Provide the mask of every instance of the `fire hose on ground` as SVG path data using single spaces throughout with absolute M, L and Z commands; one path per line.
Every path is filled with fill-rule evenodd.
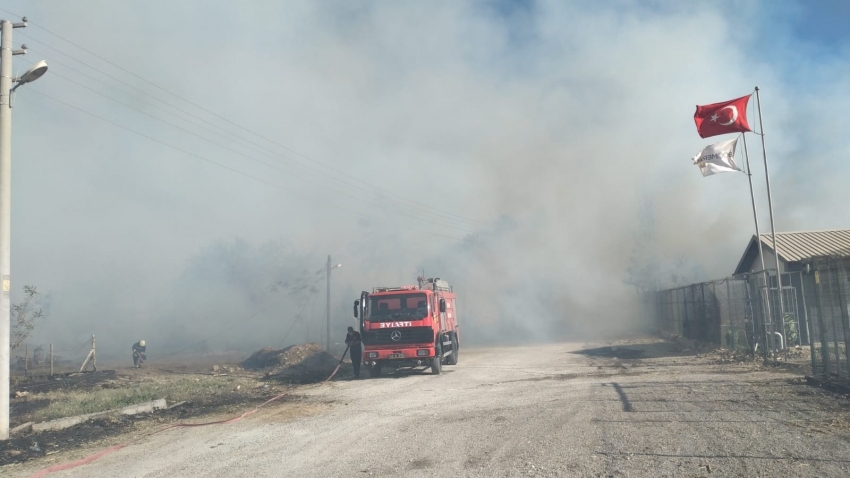
M 127 443 L 118 444 L 81 459 L 52 466 L 38 471 L 31 476 L 31 478 L 40 478 L 54 472 L 69 470 L 95 461 L 106 455 L 136 443 L 146 438 L 172 429 L 181 428 L 190 428 L 235 423 L 257 412 L 263 407 L 289 394 L 289 390 L 271 398 L 252 409 L 232 418 L 201 423 L 180 423 L 169 425 L 156 431 L 141 436 Z M 342 364 L 346 354 L 350 348 L 348 344 L 346 348 L 332 373 L 323 381 L 316 385 L 321 386 L 329 381 L 335 376 Z

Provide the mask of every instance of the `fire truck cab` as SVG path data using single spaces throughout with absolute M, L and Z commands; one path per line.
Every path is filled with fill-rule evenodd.
M 426 279 L 419 277 L 419 286 L 377 287 L 370 293 L 363 291 L 360 299 L 354 302 L 354 316 L 359 319 L 363 348 L 362 362 L 369 368 L 370 376 L 376 377 L 381 374 L 382 367 L 430 366 L 433 374 L 440 374 L 444 365 L 456 365 L 458 361 L 459 341 L 459 329 L 456 310 L 456 298 L 451 286 L 445 281 L 438 278 Z

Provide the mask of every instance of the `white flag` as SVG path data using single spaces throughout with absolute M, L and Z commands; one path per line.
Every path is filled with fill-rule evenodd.
M 742 171 L 734 162 L 734 155 L 738 138 L 732 140 L 716 143 L 709 146 L 692 158 L 695 165 L 698 166 L 703 176 L 707 176 L 719 173 L 737 171 Z

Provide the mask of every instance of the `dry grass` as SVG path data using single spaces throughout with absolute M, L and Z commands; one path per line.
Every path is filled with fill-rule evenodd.
M 164 398 L 170 403 L 184 400 L 199 404 L 229 403 L 253 397 L 260 385 L 256 379 L 234 376 L 183 376 L 179 377 L 146 377 L 137 381 L 119 380 L 106 383 L 86 391 L 65 391 L 59 390 L 37 395 L 32 398 L 50 400 L 49 405 L 33 412 L 29 419 L 36 422 L 109 410 L 153 400 Z

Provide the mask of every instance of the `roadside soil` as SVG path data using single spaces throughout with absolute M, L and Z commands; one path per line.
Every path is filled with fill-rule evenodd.
M 180 477 L 194 478 L 278 476 L 406 477 L 456 475 L 475 477 L 532 476 L 654 477 L 659 476 L 850 476 L 850 399 L 806 384 L 798 369 L 768 365 L 744 356 L 734 360 L 722 351 L 686 350 L 676 344 L 653 339 L 460 350 L 460 364 L 448 367 L 437 377 L 425 370 L 402 370 L 375 379 L 341 380 L 296 388 L 298 399 L 270 407 L 235 424 L 169 431 L 145 437 L 93 463 L 55 475 L 66 477 L 112 476 L 119 477 Z M 2 468 L 3 476 L 28 476 L 39 468 L 93 454 L 111 443 L 126 442 L 140 435 L 136 429 L 102 442 Z
M 45 376 L 18 378 L 12 387 L 11 424 L 12 428 L 30 421 L 39 422 L 56 417 L 46 413 L 68 416 L 101 410 L 77 410 L 74 405 L 57 408 L 57 401 L 77 399 L 89 406 L 100 395 L 110 395 L 104 400 L 122 400 L 103 409 L 112 409 L 157 398 L 166 398 L 169 404 L 186 401 L 176 408 L 131 416 L 118 415 L 92 420 L 61 430 L 21 434 L 0 442 L 0 469 L 6 465 L 18 464 L 74 450 L 87 449 L 94 445 L 114 443 L 129 436 L 139 436 L 170 424 L 181 422 L 205 422 L 220 417 L 239 414 L 285 392 L 292 392 L 274 403 L 272 408 L 303 401 L 295 385 L 315 382 L 326 379 L 337 362 L 332 360 L 330 371 L 326 371 L 330 357 L 312 344 L 289 347 L 290 367 L 277 363 L 272 374 L 260 367 L 250 370 L 243 369 L 239 363 L 223 363 L 208 356 L 196 363 L 181 361 L 147 364 L 141 368 L 126 367 L 115 370 L 100 370 L 96 372 L 58 374 L 53 377 Z M 338 379 L 350 377 L 350 366 L 338 374 Z M 144 396 L 144 392 L 153 393 L 156 397 Z M 150 392 L 151 387 L 162 392 Z

